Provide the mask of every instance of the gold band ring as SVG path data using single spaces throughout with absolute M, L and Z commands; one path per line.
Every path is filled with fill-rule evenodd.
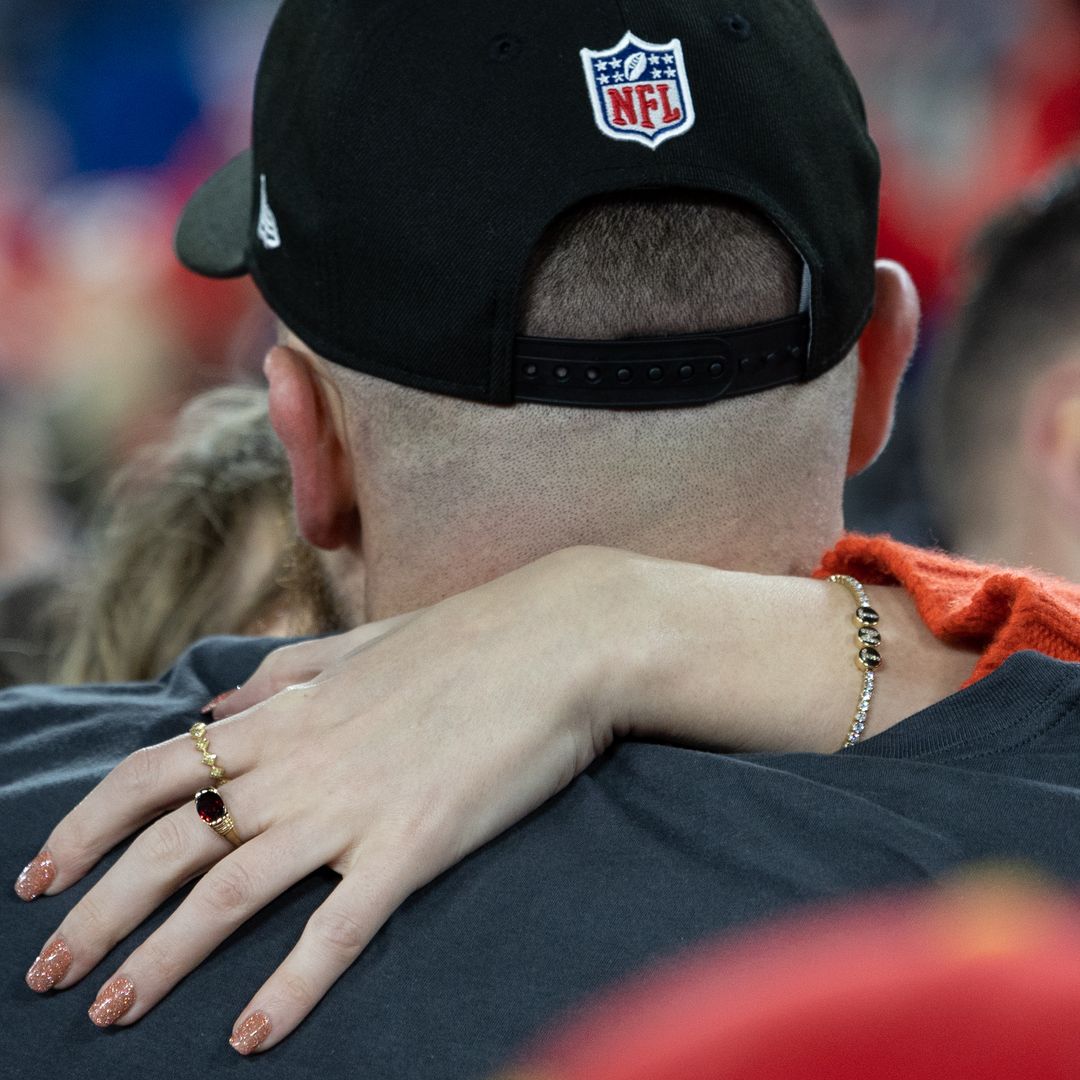
M 208 740 L 207 725 L 201 721 L 190 727 L 189 734 L 194 741 L 197 749 L 201 752 L 203 762 L 210 770 L 211 781 L 220 785 L 227 783 L 228 779 L 222 768 L 217 765 L 217 755 L 210 753 Z
M 195 793 L 195 807 L 200 819 L 221 836 L 238 848 L 244 842 L 236 832 L 233 820 L 219 792 L 213 787 Z

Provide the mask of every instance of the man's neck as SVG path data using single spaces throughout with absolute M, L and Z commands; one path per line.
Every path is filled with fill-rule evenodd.
M 582 545 L 615 548 L 663 559 L 756 574 L 808 576 L 819 566 L 822 554 L 833 546 L 844 531 L 839 509 L 833 514 L 801 515 L 802 530 L 767 528 L 751 539 L 720 528 L 674 532 L 669 523 L 636 530 L 566 533 L 551 528 L 521 529 L 502 535 L 496 525 L 480 526 L 470 535 L 457 537 L 454 543 L 438 543 L 437 532 L 416 530 L 385 532 L 365 523 L 363 553 L 365 592 L 364 604 L 367 621 L 374 621 L 417 610 L 501 576 L 557 550 Z M 730 524 L 745 527 L 744 518 Z

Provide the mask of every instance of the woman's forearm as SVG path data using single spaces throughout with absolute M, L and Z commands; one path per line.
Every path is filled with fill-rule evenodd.
M 743 574 L 613 552 L 592 556 L 611 560 L 610 574 L 623 583 L 624 608 L 610 628 L 616 648 L 604 651 L 602 661 L 619 669 L 607 679 L 619 692 L 612 694 L 613 733 L 735 751 L 836 751 L 845 741 L 861 690 L 862 676 L 854 660 L 857 652 L 853 596 L 836 584 L 801 578 Z M 959 689 L 974 668 L 977 654 L 937 641 L 921 622 L 907 593 L 896 587 L 869 587 L 870 600 L 881 615 L 882 662 L 863 739 L 868 738 Z

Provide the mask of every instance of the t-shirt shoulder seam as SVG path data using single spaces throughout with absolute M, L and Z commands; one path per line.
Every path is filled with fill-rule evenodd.
M 1062 722 L 1069 714 L 1069 706 L 1063 699 L 1074 698 L 1080 694 L 1080 685 L 1074 677 L 1056 686 L 1049 688 L 1031 708 L 1013 722 L 996 729 L 986 736 L 997 740 L 993 746 L 972 747 L 968 752 L 956 753 L 954 748 L 962 747 L 964 740 L 959 740 L 948 747 L 913 755 L 910 760 L 938 760 L 945 756 L 948 763 L 973 761 L 982 758 L 994 757 L 1032 744 Z M 1031 723 L 1043 714 L 1047 714 L 1044 721 L 1033 731 L 1030 727 Z M 1025 729 L 1015 741 L 1008 741 L 1008 736 L 1019 728 Z

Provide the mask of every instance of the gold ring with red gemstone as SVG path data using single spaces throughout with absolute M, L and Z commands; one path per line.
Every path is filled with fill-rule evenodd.
M 236 831 L 234 822 L 219 792 L 214 787 L 198 791 L 195 796 L 195 807 L 199 816 L 211 829 L 238 848 L 244 842 Z

